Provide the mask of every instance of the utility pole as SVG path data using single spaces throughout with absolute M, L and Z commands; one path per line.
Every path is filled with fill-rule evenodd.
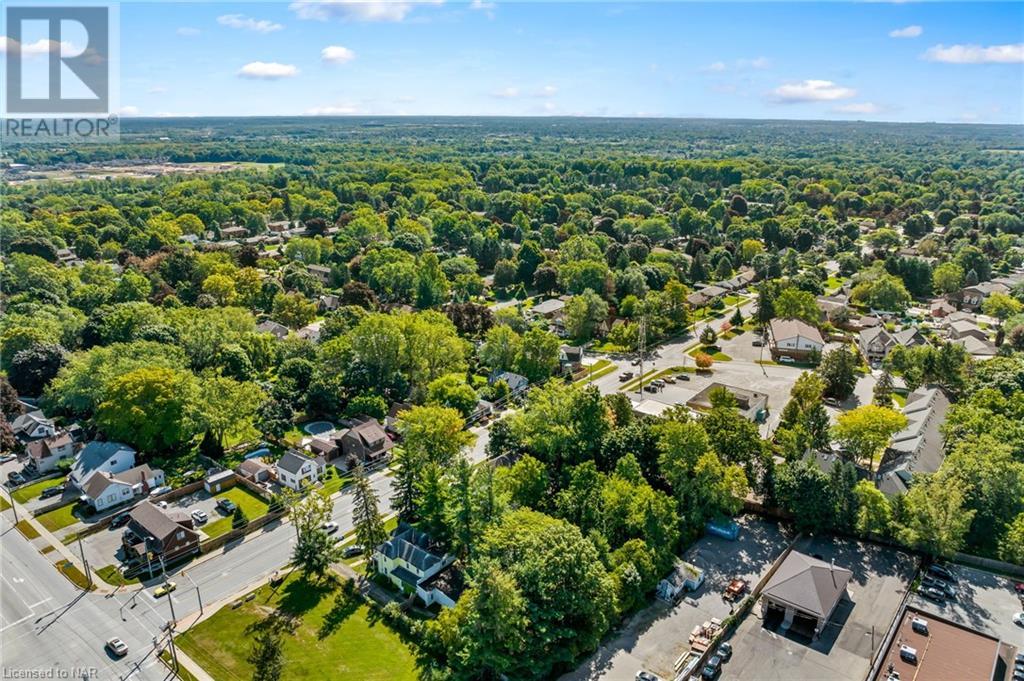
M 84 570 L 88 579 L 88 588 L 90 591 L 93 587 L 93 580 L 90 567 L 84 553 L 84 548 L 80 534 L 77 539 L 83 564 Z
M 15 525 L 19 522 L 18 514 L 15 502 L 14 502 L 11 490 L 5 486 L 4 487 L 7 492 L 10 501 L 10 505 L 13 511 L 14 515 Z
M 646 351 L 646 315 L 642 315 L 639 324 L 639 330 L 638 345 L 640 362 L 639 369 L 640 373 L 638 391 L 639 400 L 643 401 L 643 394 L 644 362 Z
M 168 626 L 168 637 L 173 663 L 173 670 L 177 676 L 179 668 L 178 661 L 176 655 L 176 647 L 174 641 L 176 618 L 173 605 L 173 593 L 168 592 L 167 597 L 171 613 L 171 620 Z M 166 570 L 164 570 L 165 585 L 167 582 Z

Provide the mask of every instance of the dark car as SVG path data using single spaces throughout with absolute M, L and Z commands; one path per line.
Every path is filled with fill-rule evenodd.
M 949 569 L 942 565 L 937 564 L 933 564 L 928 567 L 928 572 L 942 579 L 950 581 L 955 581 L 955 577 Z
M 716 651 L 716 656 L 721 658 L 722 662 L 728 662 L 731 657 L 733 653 L 733 650 L 730 643 L 726 642 L 720 644 Z
M 940 604 L 945 601 L 945 592 L 934 587 L 924 586 L 918 589 L 918 593 L 923 597 Z
M 122 526 L 128 523 L 130 519 L 130 514 L 127 512 L 122 512 L 113 517 L 110 523 L 110 528 L 117 528 Z
M 26 478 L 19 472 L 15 471 L 8 475 L 8 480 L 10 484 L 15 486 L 20 485 L 26 482 Z
M 936 589 L 942 592 L 949 598 L 955 598 L 957 594 L 957 588 L 952 584 L 943 580 L 926 577 L 921 580 L 922 581 L 923 586 Z
M 226 514 L 233 514 L 237 507 L 235 503 L 229 499 L 223 498 L 218 499 L 216 506 L 222 511 Z
M 364 547 L 360 545 L 353 545 L 344 548 L 342 552 L 342 558 L 351 558 L 360 555 L 362 555 L 365 551 Z
M 702 671 L 701 677 L 709 680 L 717 678 L 721 671 L 722 660 L 717 654 L 709 659 Z
M 689 375 L 685 373 L 678 374 L 678 378 L 684 381 L 689 381 L 691 380 Z
M 63 494 L 65 490 L 65 485 L 61 484 L 56 486 L 44 489 L 40 495 L 40 499 L 45 499 Z

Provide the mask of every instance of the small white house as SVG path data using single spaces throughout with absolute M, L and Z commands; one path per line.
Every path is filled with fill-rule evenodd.
M 695 591 L 704 583 L 705 577 L 704 571 L 693 565 L 677 559 L 671 573 L 659 582 L 656 591 L 658 598 L 669 603 L 673 603 L 685 593 Z
M 74 443 L 70 434 L 64 430 L 57 434 L 43 439 L 30 442 L 25 448 L 29 458 L 27 467 L 32 469 L 38 474 L 43 474 L 51 472 L 57 469 L 58 463 L 62 460 L 71 458 L 74 454 Z
M 47 418 L 41 410 L 35 410 L 18 416 L 10 424 L 13 432 L 21 441 L 25 442 L 55 436 L 56 428 L 52 419 Z
M 325 460 L 321 457 L 311 458 L 297 451 L 289 450 L 282 455 L 275 465 L 278 481 L 282 484 L 297 491 L 301 490 L 306 486 L 314 483 L 325 470 Z
M 805 359 L 814 352 L 821 353 L 824 347 L 824 341 L 818 329 L 798 319 L 773 319 L 770 324 L 772 356 L 776 359 L 781 356 L 786 356 L 795 359 Z
M 117 442 L 107 442 L 91 441 L 79 453 L 69 475 L 69 481 L 80 489 L 92 475 L 97 472 L 116 474 L 124 472 L 135 466 L 135 450 L 127 445 Z
M 144 464 L 119 473 L 112 473 L 96 471 L 88 478 L 82 488 L 84 500 L 97 511 L 102 511 L 132 500 L 137 497 L 147 495 L 151 490 L 164 485 L 165 475 L 161 469 L 153 469 Z

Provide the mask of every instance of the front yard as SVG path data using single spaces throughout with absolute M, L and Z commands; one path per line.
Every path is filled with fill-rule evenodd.
M 39 497 L 44 490 L 61 484 L 65 481 L 63 477 L 57 477 L 39 481 L 29 485 L 21 487 L 12 493 L 13 499 L 20 504 L 24 504 Z
M 60 529 L 70 526 L 80 521 L 73 513 L 77 505 L 73 503 L 53 510 L 41 515 L 36 518 L 44 527 L 51 532 L 55 532 Z
M 236 504 L 250 521 L 265 515 L 268 509 L 268 503 L 241 485 L 236 486 L 214 496 L 219 499 L 229 499 Z M 232 529 L 232 515 L 213 521 L 200 529 L 209 537 L 213 538 L 226 533 Z
M 177 638 L 180 648 L 215 678 L 252 678 L 253 669 L 248 660 L 254 633 L 265 627 L 278 627 L 282 634 L 284 665 L 283 679 L 357 679 L 399 681 L 412 681 L 419 678 L 415 651 L 384 623 L 376 611 L 369 608 L 358 595 L 348 595 L 337 580 L 310 582 L 296 572 L 276 588 L 266 585 L 256 590 L 253 598 L 237 608 L 227 607 Z

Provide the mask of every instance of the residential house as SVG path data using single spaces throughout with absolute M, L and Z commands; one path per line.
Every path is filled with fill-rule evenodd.
M 369 465 L 385 459 L 390 451 L 394 447 L 394 443 L 386 433 L 383 425 L 373 417 L 361 416 L 356 418 L 351 427 L 315 436 L 311 440 L 307 446 L 314 453 L 343 471 L 347 471 L 360 464 Z
M 543 318 L 550 321 L 561 318 L 566 304 L 565 301 L 559 298 L 553 298 L 534 305 L 529 311 L 529 315 L 535 318 Z
M 320 336 L 320 330 L 322 326 L 322 321 L 315 321 L 308 325 L 303 327 L 296 332 L 296 335 L 300 338 L 315 343 L 319 342 Z
M 940 431 L 950 405 L 949 399 L 941 389 L 935 386 L 922 386 L 909 394 L 902 411 L 908 422 L 907 426 L 893 437 L 883 456 L 878 468 L 877 485 L 882 492 L 890 496 L 903 493 L 907 490 L 915 473 L 935 473 L 945 458 L 944 440 Z
M 529 380 L 524 376 L 511 372 L 501 372 L 495 371 L 488 377 L 488 384 L 493 384 L 503 380 L 508 386 L 513 395 L 517 394 L 528 388 L 529 384 Z
M 972 336 L 966 336 L 951 342 L 963 346 L 966 352 L 975 360 L 985 360 L 994 357 L 998 354 L 998 348 L 992 343 L 986 339 L 982 340 Z
M 307 271 L 311 274 L 324 286 L 330 286 L 332 278 L 331 268 L 329 266 L 319 265 L 307 265 Z
M 1007 285 L 994 281 L 985 281 L 972 286 L 964 287 L 960 292 L 961 305 L 963 309 L 975 310 L 980 309 L 985 299 L 993 293 L 1009 293 L 1010 289 Z
M 559 351 L 560 372 L 576 373 L 581 369 L 584 350 L 582 347 L 562 345 Z
M 721 286 L 715 285 L 710 285 L 688 295 L 685 301 L 692 307 L 697 308 L 706 306 L 727 295 L 729 291 Z
M 273 469 L 269 466 L 258 459 L 254 458 L 242 461 L 234 470 L 235 474 L 256 483 L 264 483 L 269 481 L 273 474 Z
M 931 300 L 929 311 L 932 318 L 938 319 L 942 319 L 955 312 L 956 312 L 956 307 L 946 299 L 942 298 Z
M 747 287 L 756 279 L 756 273 L 752 270 L 745 270 L 740 272 L 730 279 L 715 283 L 717 286 L 732 291 L 738 291 Z
M 917 327 L 911 326 L 900 330 L 892 334 L 893 339 L 897 345 L 907 348 L 921 346 L 927 344 L 927 340 Z
M 122 537 L 122 543 L 126 556 L 142 564 L 151 564 L 155 562 L 166 564 L 199 552 L 200 534 L 193 529 L 193 523 L 187 512 L 177 511 L 165 512 L 147 500 L 143 500 L 131 511 L 129 523 Z
M 417 593 L 425 603 L 431 597 L 423 587 L 424 583 L 454 562 L 454 557 L 438 549 L 429 535 L 408 526 L 401 526 L 393 536 L 375 549 L 372 559 L 377 572 L 387 578 L 398 588 L 407 593 Z
M 244 239 L 250 235 L 246 228 L 239 226 L 229 226 L 220 229 L 220 241 Z
M 325 470 L 325 460 L 322 456 L 312 457 L 294 450 L 289 450 L 282 455 L 275 465 L 277 479 L 282 484 L 296 491 L 301 491 L 305 486 L 313 484 Z
M 40 439 L 51 437 L 56 434 L 56 427 L 52 419 L 47 418 L 43 412 L 37 409 L 20 415 L 13 420 L 10 425 L 12 430 L 17 438 L 25 443 Z
M 820 354 L 824 347 L 824 341 L 819 330 L 803 321 L 798 319 L 772 319 L 769 325 L 770 333 L 770 348 L 773 359 L 777 360 L 782 357 L 788 357 L 798 360 L 806 359 L 814 353 Z
M 59 461 L 71 458 L 74 454 L 74 442 L 70 434 L 66 431 L 62 431 L 52 436 L 30 442 L 25 447 L 29 460 L 26 467 L 38 474 L 45 474 L 56 470 Z
M 712 408 L 711 393 L 718 389 L 724 389 L 733 395 L 737 407 L 742 415 L 749 420 L 755 422 L 761 422 L 767 417 L 768 407 L 766 394 L 717 382 L 712 382 L 686 402 L 686 406 L 697 412 L 706 412 Z
M 331 294 L 320 295 L 318 302 L 318 309 L 321 313 L 336 310 L 341 306 L 341 298 L 337 295 Z
M 421 582 L 417 587 L 417 594 L 427 607 L 436 604 L 450 608 L 454 607 L 465 588 L 465 579 L 463 570 L 456 564 L 451 564 Z
M 75 486 L 82 488 L 85 483 L 93 474 L 98 472 L 115 474 L 124 472 L 134 467 L 136 451 L 127 445 L 117 442 L 109 442 L 91 441 L 79 452 L 73 465 L 68 480 Z
M 162 470 L 150 468 L 146 463 L 119 473 L 95 472 L 88 478 L 82 488 L 82 498 L 99 512 L 130 501 L 139 496 L 146 496 L 152 490 L 165 484 L 165 475 Z
M 847 586 L 852 576 L 852 571 L 796 551 L 791 551 L 768 581 L 761 593 L 762 620 L 768 620 L 773 612 L 781 614 L 780 631 L 784 632 L 790 630 L 816 640 L 825 628 L 840 601 L 847 595 Z
M 952 340 L 959 340 L 970 336 L 982 341 L 988 341 L 988 333 L 976 324 L 970 321 L 963 320 L 961 321 L 954 321 L 946 325 L 947 335 Z
M 289 333 L 288 327 L 270 320 L 266 320 L 256 325 L 256 331 L 260 333 L 269 333 L 279 339 L 285 338 Z
M 842 294 L 830 296 L 817 296 L 816 303 L 824 318 L 831 320 L 843 313 L 848 311 L 849 300 L 847 296 Z
M 882 326 L 860 330 L 858 337 L 858 346 L 862 355 L 872 365 L 882 362 L 896 343 L 891 334 Z
M 385 431 L 397 437 L 398 433 L 396 426 L 399 417 L 401 413 L 411 408 L 412 404 L 404 402 L 396 402 L 390 404 L 388 413 L 385 419 Z

